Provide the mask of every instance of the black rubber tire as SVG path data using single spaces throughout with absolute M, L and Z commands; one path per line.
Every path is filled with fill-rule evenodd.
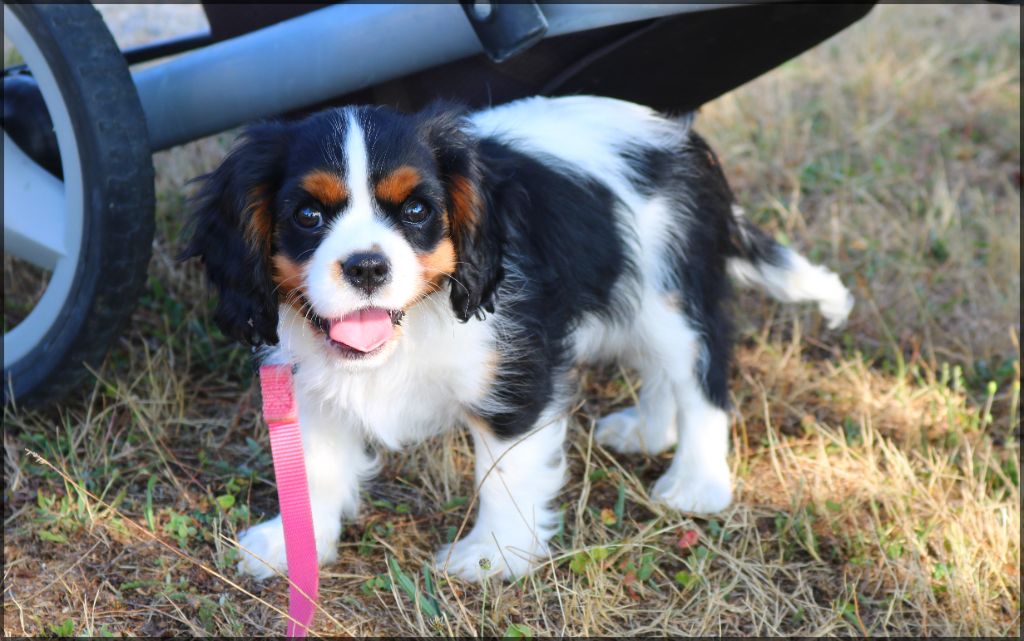
M 12 395 L 17 405 L 37 405 L 56 401 L 81 384 L 90 367 L 98 367 L 113 341 L 119 336 L 145 284 L 154 231 L 154 173 L 144 114 L 125 60 L 97 10 L 89 4 L 30 4 L 12 3 L 7 5 L 24 25 L 48 62 L 69 112 L 81 159 L 84 197 L 82 245 L 71 289 L 57 320 L 28 355 L 4 369 L 3 401 L 6 407 Z

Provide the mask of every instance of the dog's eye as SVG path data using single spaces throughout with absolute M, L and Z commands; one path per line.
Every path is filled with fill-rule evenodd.
M 430 216 L 430 209 L 426 204 L 419 200 L 413 199 L 409 199 L 403 204 L 402 211 L 402 216 L 404 221 L 414 224 L 418 224 L 423 222 Z
M 323 223 L 323 218 L 321 212 L 311 207 L 301 207 L 294 215 L 294 219 L 297 224 L 304 229 L 310 230 L 319 228 Z

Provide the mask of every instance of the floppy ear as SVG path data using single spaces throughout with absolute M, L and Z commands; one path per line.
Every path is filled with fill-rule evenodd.
M 191 200 L 190 239 L 179 260 L 198 257 L 203 261 L 208 279 L 218 288 L 219 298 L 214 320 L 226 335 L 250 345 L 277 344 L 278 303 L 271 277 L 270 257 L 274 224 L 271 198 L 278 188 L 283 173 L 283 158 L 287 145 L 287 124 L 271 122 L 251 126 L 217 169 L 196 179 L 201 185 Z
M 470 133 L 463 106 L 440 101 L 432 104 L 419 114 L 419 129 L 433 151 L 445 186 L 450 233 L 455 247 L 457 268 L 449 278 L 451 285 L 451 303 L 457 317 L 464 323 L 474 316 L 483 318 L 483 311 L 494 312 L 494 291 L 503 276 L 502 259 L 503 240 L 500 225 L 489 209 L 476 138 Z

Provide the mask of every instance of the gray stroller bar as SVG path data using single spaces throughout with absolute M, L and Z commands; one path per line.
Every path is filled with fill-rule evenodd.
M 147 121 L 152 151 L 158 151 L 236 126 L 244 122 L 297 109 L 411 73 L 483 52 L 483 47 L 459 4 L 345 4 L 328 7 L 135 71 L 133 75 Z M 731 6 L 723 4 L 540 4 L 548 24 L 547 37 L 659 17 Z

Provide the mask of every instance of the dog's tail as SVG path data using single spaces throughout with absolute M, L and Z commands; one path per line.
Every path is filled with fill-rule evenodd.
M 727 264 L 730 273 L 740 284 L 757 286 L 781 302 L 816 302 L 830 329 L 842 326 L 851 310 L 855 300 L 836 274 L 821 266 L 810 263 L 805 257 L 773 240 L 761 229 L 745 217 L 742 208 L 733 204 L 730 220 L 730 241 L 731 249 Z

